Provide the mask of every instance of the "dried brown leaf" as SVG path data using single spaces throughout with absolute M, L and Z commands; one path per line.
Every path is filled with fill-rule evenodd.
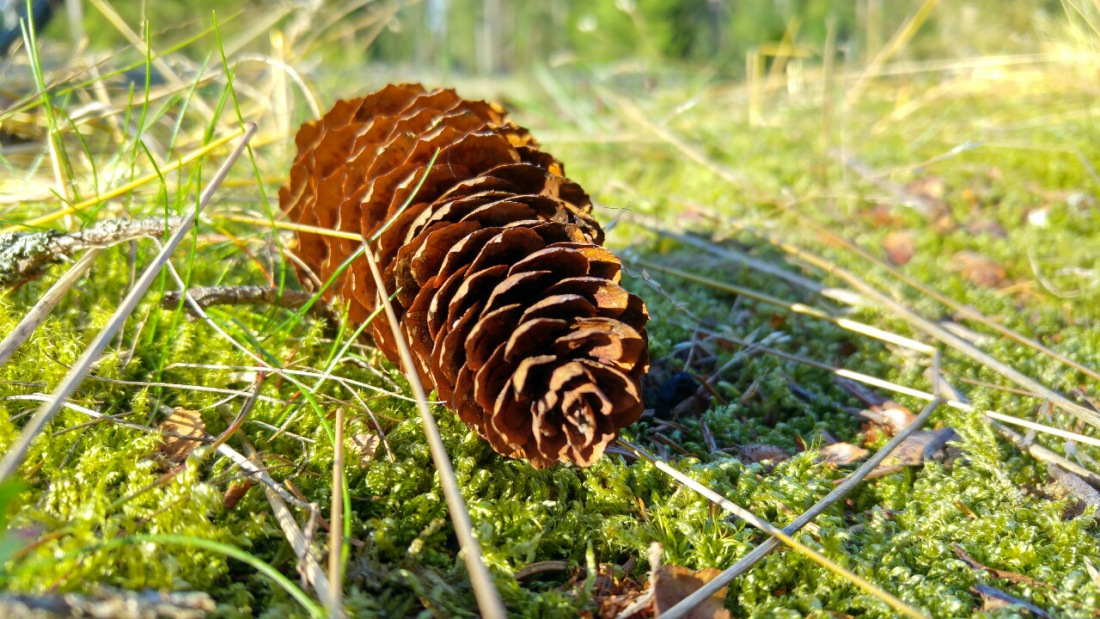
M 971 568 L 984 571 L 997 578 L 1008 580 L 1012 582 L 1025 584 L 1054 590 L 1053 586 L 1025 575 L 1009 571 L 988 567 L 975 560 L 958 544 L 952 544 L 953 550 L 959 558 Z
M 665 564 L 661 566 L 653 576 L 654 607 L 657 617 L 721 574 L 721 570 L 714 568 L 706 568 L 696 572 L 681 566 Z M 724 606 L 724 601 L 728 587 L 724 587 L 683 616 L 689 619 L 729 619 L 733 616 Z
M 351 438 L 352 446 L 351 451 L 355 454 L 358 459 L 360 466 L 365 466 L 371 462 L 374 458 L 377 450 L 381 443 L 381 439 L 378 435 L 370 433 L 361 433 L 355 435 Z
M 162 422 L 158 428 L 163 435 L 160 451 L 169 461 L 176 463 L 182 463 L 202 442 L 187 437 L 200 438 L 205 435 L 206 427 L 199 412 L 180 407 L 176 407 L 167 419 Z
M 233 510 L 236 506 L 244 497 L 250 488 L 257 484 L 249 479 L 239 482 L 234 482 L 229 486 L 223 495 L 223 507 L 227 510 Z
M 942 177 L 934 175 L 928 175 L 912 180 L 906 187 L 907 192 L 912 195 L 932 200 L 943 200 L 945 193 L 945 183 Z
M 930 431 L 918 430 L 907 438 L 892 452 L 891 457 L 900 463 L 910 466 L 918 466 L 929 460 L 942 459 L 947 456 L 947 442 L 959 439 L 959 435 L 951 428 L 945 427 Z
M 972 284 L 983 287 L 992 288 L 996 287 L 1006 279 L 1007 274 L 1005 268 L 995 261 L 980 253 L 968 251 L 959 251 L 952 257 L 952 265 L 961 275 L 965 279 Z
M 735 454 L 739 460 L 747 464 L 766 461 L 770 461 L 774 463 L 782 462 L 790 458 L 790 454 L 785 450 L 779 447 L 767 444 L 751 443 L 750 444 L 740 445 L 735 448 Z
M 909 231 L 892 231 L 884 237 L 882 244 L 883 249 L 889 261 L 893 264 L 899 266 L 906 264 L 915 256 L 915 248 L 913 236 Z
M 822 447 L 820 451 L 821 456 L 817 462 L 840 466 L 849 465 L 858 462 L 867 457 L 870 452 L 865 449 L 849 443 L 841 442 Z
M 979 596 L 983 602 L 981 610 L 985 612 L 991 612 L 1011 606 L 1017 606 L 1042 619 L 1049 619 L 1049 614 L 1042 609 L 1026 601 L 991 586 L 979 584 L 971 587 L 970 591 Z
M 907 408 L 889 399 L 879 407 L 879 412 L 892 434 L 896 434 L 913 423 L 916 418 L 915 414 Z

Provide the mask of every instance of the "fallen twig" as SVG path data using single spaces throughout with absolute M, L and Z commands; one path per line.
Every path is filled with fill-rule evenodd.
M 160 237 L 178 228 L 184 221 L 185 217 L 173 216 L 166 218 L 124 219 L 106 220 L 76 232 L 66 233 L 54 230 L 35 232 L 9 232 L 0 234 L 0 286 L 8 286 L 39 273 L 48 266 L 64 262 L 81 251 L 97 248 L 102 249 L 127 241 L 147 237 Z
M 298 309 L 311 301 L 315 295 L 301 291 L 271 287 L 242 285 L 240 286 L 217 286 L 188 288 L 188 294 L 202 309 L 219 305 L 265 305 L 293 309 Z M 331 305 L 318 298 L 309 308 L 308 312 L 319 318 L 329 321 L 329 325 L 339 325 L 340 318 Z M 170 291 L 165 293 L 161 300 L 161 307 L 167 309 L 175 309 L 181 302 L 184 296 L 178 291 Z M 193 319 L 199 318 L 192 305 L 184 303 L 184 308 Z

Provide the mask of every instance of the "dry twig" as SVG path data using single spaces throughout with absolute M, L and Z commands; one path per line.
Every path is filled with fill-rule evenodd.
M 193 287 L 188 289 L 187 293 L 199 307 L 204 308 L 220 305 L 263 305 L 294 309 L 300 308 L 314 300 L 307 310 L 316 317 L 328 320 L 330 325 L 339 325 L 340 318 L 332 307 L 321 298 L 314 299 L 315 295 L 301 291 L 271 287 L 246 285 L 236 286 L 228 286 Z M 183 296 L 179 291 L 169 291 L 161 298 L 161 306 L 166 309 L 173 309 L 181 303 Z M 184 308 L 193 319 L 199 317 L 191 304 L 184 304 Z
M 65 262 L 78 252 L 90 249 L 103 249 L 119 243 L 145 237 L 158 237 L 177 229 L 184 221 L 185 217 L 173 216 L 168 218 L 122 219 L 106 220 L 74 233 L 65 233 L 54 230 L 47 230 L 39 232 L 8 232 L 0 235 L 0 286 L 8 286 L 39 273 L 49 265 Z

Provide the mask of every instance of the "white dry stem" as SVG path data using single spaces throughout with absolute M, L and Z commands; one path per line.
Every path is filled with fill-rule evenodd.
M 862 294 L 903 319 L 916 329 L 925 333 L 978 363 L 992 370 L 1021 387 L 1035 393 L 1093 426 L 1100 427 L 1100 414 L 1070 400 L 1065 396 L 1047 387 L 1036 380 L 978 348 L 935 323 L 918 314 L 910 308 L 887 295 L 851 272 L 827 261 L 790 245 L 764 236 L 764 238 L 781 249 L 798 257 L 840 279 Z
M 761 303 L 784 309 L 792 313 L 808 316 L 833 324 L 838 327 L 861 335 L 896 345 L 928 355 L 935 353 L 935 348 L 925 343 L 846 318 L 834 316 L 818 308 L 800 303 L 790 303 L 777 297 L 755 290 L 699 276 L 692 273 L 642 260 L 633 258 L 628 261 L 633 266 L 638 266 L 650 271 L 660 272 L 754 300 Z
M 332 492 L 330 510 L 329 559 L 328 565 L 329 573 L 329 610 L 331 619 L 339 619 L 342 615 L 342 597 L 343 575 L 342 563 L 343 535 L 343 496 L 344 474 L 344 434 L 345 416 L 343 407 L 337 407 L 335 418 L 335 435 L 334 456 L 332 468 Z
M 368 247 L 364 253 L 378 291 L 378 296 L 384 306 L 388 322 L 394 336 L 405 373 L 415 396 L 434 465 L 439 475 L 442 489 L 482 616 L 491 619 L 503 619 L 506 615 L 502 601 L 482 556 L 479 543 L 473 532 L 472 523 L 438 427 L 429 407 L 425 391 L 421 383 L 408 346 L 402 333 L 382 277 L 372 253 Z
M 991 411 L 987 411 L 983 413 L 990 418 L 1010 424 L 1027 428 L 1035 431 L 1052 435 L 1090 445 L 1100 447 L 1100 439 L 1098 439 L 1077 433 L 1015 417 Z
M 201 209 L 205 207 L 227 175 L 229 170 L 242 153 L 257 129 L 254 123 L 246 123 L 246 130 L 239 143 L 219 169 L 201 195 L 199 202 L 188 214 L 138 280 L 134 284 L 106 325 L 96 336 L 53 393 L 53 400 L 42 405 L 26 426 L 0 462 L 0 482 L 9 479 L 21 465 L 32 442 L 42 431 L 66 400 L 76 389 L 123 323 L 133 311 L 172 254 L 192 227 Z

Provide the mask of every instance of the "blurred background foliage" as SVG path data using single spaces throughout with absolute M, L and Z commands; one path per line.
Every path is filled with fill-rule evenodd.
M 668 67 L 704 72 L 717 77 L 744 78 L 748 56 L 762 51 L 764 57 L 786 41 L 798 55 L 820 58 L 831 28 L 835 30 L 836 52 L 843 60 L 858 64 L 872 60 L 898 28 L 924 3 L 920 0 L 567 0 L 532 2 L 517 0 L 408 0 L 397 2 L 362 1 L 336 4 L 333 9 L 344 13 L 329 39 L 335 49 L 358 63 L 367 60 L 448 74 L 481 75 L 520 73 L 539 65 L 577 64 L 606 67 L 626 62 L 647 64 L 650 71 Z M 972 0 L 941 3 L 902 55 L 915 60 L 949 53 L 962 56 L 1002 54 L 1032 47 L 1052 22 L 1063 23 L 1068 10 L 1059 0 Z M 127 0 L 112 5 L 129 24 L 148 16 L 153 31 L 191 25 L 197 31 L 206 25 L 212 10 L 232 29 L 248 26 L 234 21 L 233 15 L 255 15 L 256 0 L 228 6 L 215 0 L 146 3 Z M 86 30 L 97 33 L 93 45 L 111 50 L 126 42 L 98 11 L 88 11 L 84 17 Z M 311 11 L 313 2 L 288 2 L 290 12 Z M 393 14 L 396 18 L 378 21 L 378 14 Z M 958 43 L 945 51 L 943 41 Z

